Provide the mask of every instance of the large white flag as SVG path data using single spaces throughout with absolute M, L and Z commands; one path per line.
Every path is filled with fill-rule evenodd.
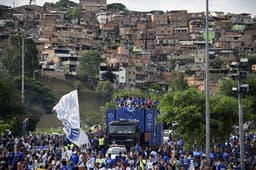
M 74 90 L 69 93 L 61 97 L 61 98 L 57 104 L 53 107 L 53 112 L 54 110 L 57 114 L 57 118 L 61 121 L 64 126 L 63 130 L 66 135 L 67 138 L 73 143 L 80 147 L 81 146 L 85 144 L 89 145 L 89 141 L 88 137 L 84 131 L 80 128 L 80 117 L 79 110 L 78 95 L 77 90 Z

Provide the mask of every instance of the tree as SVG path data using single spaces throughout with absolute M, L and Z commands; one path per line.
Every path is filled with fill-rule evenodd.
M 238 122 L 238 107 L 236 98 L 231 97 L 223 95 L 215 95 L 210 97 L 210 103 L 212 103 L 210 110 L 211 116 L 210 114 L 211 141 L 214 141 L 214 143 L 219 142 L 224 142 L 232 131 L 233 125 L 237 124 Z
M 249 93 L 244 95 L 245 100 L 242 101 L 248 100 L 252 103 L 255 103 L 253 104 L 252 105 L 251 110 L 250 110 L 252 114 L 251 116 L 255 116 L 252 119 L 256 120 L 255 117 L 256 119 L 256 104 L 255 106 L 256 100 L 256 77 L 252 75 L 250 75 L 244 82 L 244 83 L 249 85 Z
M 60 1 L 56 2 L 55 7 L 61 10 L 65 10 L 70 8 L 72 7 L 76 7 L 80 6 L 76 3 L 72 1 L 66 0 L 58 0 Z
M 173 91 L 179 91 L 184 90 L 188 88 L 188 85 L 187 80 L 184 79 L 184 77 L 185 77 L 183 73 L 179 72 L 175 72 L 177 73 L 174 73 L 173 78 L 172 78 L 170 86 L 172 92 Z
M 103 80 L 107 81 L 105 80 L 107 80 L 111 82 L 112 83 L 114 83 L 116 79 L 116 75 L 110 70 L 112 69 L 108 69 L 102 76 Z
M 121 3 L 111 3 L 113 4 L 108 4 L 107 7 L 107 11 L 117 12 L 122 11 L 126 11 L 127 10 L 125 5 L 124 5 Z
M 28 39 L 22 35 L 13 35 L 9 37 L 8 41 L 8 45 L 4 50 L 2 57 L 2 63 L 10 75 L 15 76 L 19 76 L 21 75 L 22 65 L 22 38 L 24 38 L 24 74 L 29 77 L 32 77 L 35 70 L 39 68 L 38 59 L 38 53 L 35 42 L 31 39 Z
M 101 59 L 101 53 L 96 51 L 92 51 L 90 52 L 86 52 L 82 53 L 82 57 L 79 60 L 78 75 L 81 79 L 87 80 L 90 79 L 96 79 L 98 74 L 98 68 L 100 64 L 101 63 L 105 61 L 102 57 Z
M 178 125 L 175 130 L 179 135 L 183 135 L 187 142 L 187 146 L 192 146 L 196 140 L 199 143 L 204 143 L 205 139 L 205 97 L 204 93 L 200 92 L 194 88 L 189 88 L 188 90 L 180 91 L 170 92 L 163 96 L 160 102 L 160 109 L 162 114 L 160 119 L 170 125 L 171 125 L 172 121 L 177 121 Z M 210 125 L 212 130 L 211 137 L 211 142 L 218 140 L 218 142 L 223 142 L 230 133 L 233 125 L 237 122 L 238 118 L 237 109 L 237 102 L 234 98 L 226 96 L 220 95 L 211 96 L 210 101 L 215 104 L 210 108 L 211 116 Z
M 96 88 L 96 94 L 103 99 L 104 103 L 106 101 L 112 100 L 111 99 L 113 93 L 113 90 L 112 83 L 108 81 L 99 81 Z
M 243 106 L 244 118 L 245 121 L 256 120 L 256 105 L 252 103 L 256 103 L 256 77 L 252 75 L 250 75 L 246 78 L 248 79 L 243 80 L 243 84 L 248 84 L 249 86 L 249 93 L 246 93 L 242 94 L 242 95 L 243 103 L 242 101 Z M 232 87 L 237 87 L 237 82 L 229 78 L 230 79 L 225 79 L 219 82 L 218 86 L 220 94 L 232 97 L 237 101 L 238 94 L 237 93 L 232 91 Z
M 52 113 L 52 109 L 55 103 L 55 99 L 50 89 L 45 86 L 44 84 L 39 81 L 32 78 L 27 78 L 26 76 L 25 81 L 25 85 L 24 89 L 25 89 L 24 93 L 25 97 L 25 104 L 29 110 L 30 109 L 36 108 L 37 111 L 34 111 L 33 116 L 36 117 L 40 117 L 40 114 L 44 114 L 45 113 L 49 114 Z M 14 77 L 14 81 L 17 89 L 21 89 L 21 79 L 20 77 L 16 77 L 15 79 Z M 35 115 L 38 114 L 37 116 Z
M 0 77 L 0 126 L 0 132 L 3 132 L 8 129 L 17 134 L 20 128 L 22 118 L 25 116 L 25 109 L 21 102 L 21 98 L 18 91 L 16 89 L 14 84 L 11 79 L 12 78 L 6 77 Z M 16 126 L 17 127 L 19 128 L 17 130 Z
M 81 14 L 81 10 L 80 7 L 72 7 L 74 8 L 69 8 L 67 14 L 68 12 L 68 15 L 71 19 L 76 20 L 80 21 L 79 20 L 79 18 Z
M 232 87 L 236 86 L 235 82 L 231 79 L 229 78 L 225 78 L 227 79 L 223 79 L 219 81 L 218 86 L 218 93 L 223 95 L 232 96 L 234 97 L 238 95 L 232 91 Z
M 150 83 L 149 90 L 150 91 L 158 93 L 161 91 L 161 86 L 160 85 L 156 83 L 152 83 L 151 85 Z

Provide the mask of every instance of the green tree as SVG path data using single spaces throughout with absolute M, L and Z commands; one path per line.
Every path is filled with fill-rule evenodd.
M 55 103 L 55 98 L 52 93 L 52 91 L 39 81 L 32 78 L 28 78 L 26 77 L 24 82 L 25 82 L 24 90 L 25 102 L 27 109 L 33 109 L 33 114 L 35 114 L 32 116 L 40 118 L 40 115 L 43 114 L 47 113 L 48 114 L 52 113 L 52 109 Z M 21 79 L 20 77 L 16 77 L 14 80 L 17 89 L 21 89 Z M 34 110 L 38 110 L 36 111 L 34 111 Z
M 76 3 L 72 1 L 66 0 L 58 0 L 60 1 L 56 2 L 55 7 L 61 10 L 65 10 L 70 8 L 72 7 L 76 7 L 80 6 Z
M 32 78 L 34 70 L 38 69 L 39 68 L 38 59 L 38 53 L 35 42 L 34 43 L 33 39 L 28 39 L 22 35 L 13 35 L 9 37 L 8 41 L 8 45 L 4 50 L 2 57 L 2 63 L 10 75 L 15 76 L 19 76 L 21 75 L 22 65 L 22 38 L 24 38 L 24 67 L 25 75 Z
M 256 77 L 254 75 L 250 75 L 244 82 L 244 83 L 249 85 L 249 93 L 243 95 L 243 98 L 245 98 L 245 100 L 249 100 L 251 103 L 255 103 L 253 104 L 252 105 L 251 110 L 250 110 L 252 114 L 251 116 L 253 116 L 252 119 L 256 120 L 256 104 L 255 106 L 256 100 Z
M 69 17 L 74 20 L 76 20 L 77 19 L 78 21 L 81 14 L 81 10 L 80 7 L 72 7 L 74 8 L 69 8 L 67 14 L 68 12 L 68 17 Z
M 25 114 L 25 109 L 22 104 L 21 102 L 21 98 L 18 91 L 16 89 L 14 84 L 10 78 L 8 77 L 0 77 L 0 125 L 0 132 L 2 132 L 8 129 L 15 133 L 22 132 L 20 131 L 21 125 L 21 120 L 24 118 Z M 16 128 L 18 125 L 18 129 Z
M 114 83 L 116 79 L 116 75 L 110 70 L 112 69 L 108 69 L 102 76 L 103 80 L 107 81 L 105 80 L 107 80 L 111 82 L 112 83 Z
M 150 83 L 149 90 L 150 91 L 159 93 L 161 90 L 161 89 L 160 85 L 156 83 L 152 83 L 151 85 Z
M 184 77 L 186 76 L 184 74 L 180 72 L 176 72 L 175 74 L 174 72 L 173 78 L 172 78 L 170 86 L 172 92 L 173 91 L 179 91 L 184 90 L 188 88 L 188 86 L 187 79 L 186 81 Z
M 242 84 L 248 84 L 249 86 L 249 93 L 243 93 L 242 96 L 242 100 L 244 116 L 244 120 L 247 121 L 252 120 L 256 120 L 256 106 L 252 103 L 256 103 L 256 77 L 252 75 L 249 75 L 247 79 L 243 80 Z M 218 85 L 219 93 L 220 94 L 233 97 L 236 101 L 237 103 L 237 99 L 238 95 L 237 92 L 233 92 L 232 89 L 232 87 L 237 87 L 237 82 L 233 80 L 230 78 L 222 80 L 221 80 Z
M 210 107 L 210 118 L 211 138 L 212 142 L 216 143 L 217 142 L 224 142 L 225 140 L 232 131 L 232 126 L 238 123 L 238 107 L 236 98 L 231 97 L 223 95 L 215 95 L 210 97 L 210 103 L 212 103 Z
M 190 88 L 190 89 L 182 91 L 177 91 L 168 93 L 165 95 L 163 97 L 160 101 L 161 119 L 162 120 L 168 124 L 171 125 L 172 121 L 177 121 L 177 123 L 181 126 L 177 126 L 176 130 L 176 134 L 177 133 L 184 136 L 185 140 L 188 141 L 188 146 L 192 146 L 192 145 L 196 140 L 199 142 L 203 141 L 204 128 L 204 122 L 203 118 L 204 108 L 202 104 L 203 102 L 204 104 L 204 97 L 203 93 L 200 92 L 194 88 Z
M 102 98 L 104 102 L 107 101 L 111 100 L 112 94 L 113 94 L 113 90 L 112 83 L 109 81 L 100 81 L 97 83 L 96 92 L 97 96 Z
M 113 4 L 108 4 L 107 7 L 107 11 L 117 12 L 122 11 L 126 11 L 127 10 L 125 5 L 124 5 L 121 3 L 111 3 Z
M 195 140 L 199 143 L 204 143 L 205 139 L 205 97 L 204 93 L 200 92 L 194 88 L 190 88 L 186 90 L 180 91 L 170 92 L 163 96 L 160 102 L 160 109 L 162 114 L 160 119 L 170 125 L 171 125 L 172 121 L 177 121 L 178 125 L 176 128 L 176 132 L 180 135 L 183 135 L 187 142 L 187 146 L 192 146 Z M 234 98 L 226 96 L 220 95 L 212 96 L 210 97 L 211 103 L 214 103 L 210 109 L 211 116 L 210 121 L 212 131 L 211 136 L 211 142 L 213 143 L 214 141 L 223 142 L 224 140 L 231 131 L 233 125 L 237 123 L 237 102 Z
M 223 79 L 218 82 L 218 93 L 223 95 L 232 96 L 234 97 L 238 95 L 232 91 L 232 87 L 237 86 L 235 82 L 236 81 L 234 81 L 230 78 L 225 78 L 227 79 Z
M 80 78 L 86 80 L 90 79 L 94 79 L 98 78 L 98 68 L 100 64 L 101 63 L 105 61 L 102 57 L 101 59 L 101 53 L 96 51 L 92 51 L 90 52 L 86 52 L 82 53 L 82 57 L 79 60 L 78 75 Z

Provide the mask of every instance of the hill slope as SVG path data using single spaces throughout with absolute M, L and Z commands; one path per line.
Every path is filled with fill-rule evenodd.
M 101 101 L 97 97 L 94 91 L 87 89 L 82 83 L 78 94 L 79 98 L 80 117 L 82 124 L 87 123 L 85 124 L 91 125 L 97 123 L 104 122 L 104 115 L 106 114 L 101 113 L 100 108 L 103 105 Z M 41 80 L 44 83 L 51 89 L 53 93 L 56 98 L 56 102 L 58 102 L 61 97 L 62 96 L 67 93 L 75 89 L 75 84 L 76 84 L 74 80 L 65 80 L 49 79 L 45 79 L 45 78 Z M 50 114 L 48 115 L 43 115 L 40 121 L 37 126 L 38 129 L 44 129 L 51 128 L 62 127 L 61 123 L 57 118 L 56 114 Z

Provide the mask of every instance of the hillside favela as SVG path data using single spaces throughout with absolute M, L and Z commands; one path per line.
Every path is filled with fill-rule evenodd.
M 39 0 L 28 0 L 22 5 L 16 5 L 22 1 L 13 0 L 11 6 L 0 0 L 0 170 L 256 170 L 256 20 L 256 15 L 249 12 L 212 11 L 207 0 L 200 2 L 206 6 L 204 10 L 193 12 L 188 9 L 173 10 L 171 4 L 168 10 L 158 10 L 138 11 L 130 9 L 122 2 L 109 3 L 105 0 L 80 0 L 76 2 L 65 0 L 46 2 L 42 5 L 37 4 Z M 255 2 L 250 3 L 246 6 L 255 6 Z M 187 1 L 180 1 L 181 5 Z

